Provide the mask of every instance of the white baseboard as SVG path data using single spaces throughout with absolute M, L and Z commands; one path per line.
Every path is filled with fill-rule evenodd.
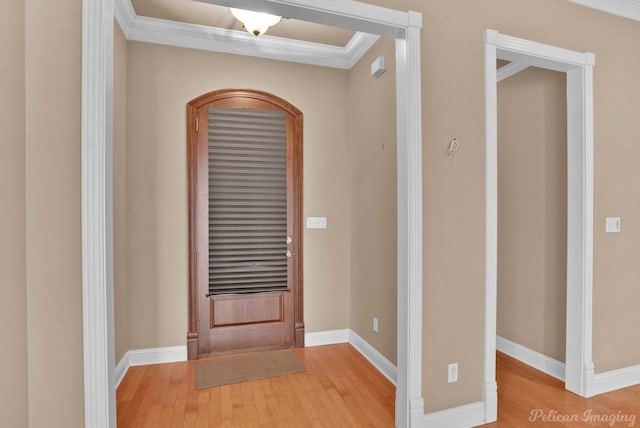
M 349 343 L 356 349 L 368 360 L 387 378 L 395 385 L 397 377 L 397 368 L 390 361 L 352 330 L 348 329 L 335 330 L 307 333 L 305 335 L 305 346 L 309 347 L 343 343 Z M 186 346 L 176 346 L 172 347 L 154 348 L 127 351 L 115 367 L 116 389 L 130 367 L 144 365 L 183 361 L 187 361 L 187 351 Z
M 354 331 L 350 329 L 345 329 L 304 334 L 306 347 L 343 343 L 349 343 L 368 360 L 388 379 L 397 386 L 397 367 Z M 486 420 L 487 411 L 485 402 L 474 403 L 423 415 L 421 421 L 418 416 L 417 426 L 423 428 L 468 428 L 484 424 Z M 497 400 L 497 394 L 494 382 L 492 388 L 491 395 L 494 404 Z M 487 422 L 493 422 L 495 419 Z
M 496 349 L 518 360 L 562 381 L 565 381 L 565 364 L 530 349 L 501 337 L 497 335 L 496 342 Z M 589 397 L 640 384 L 640 365 L 629 367 L 601 373 L 595 374 L 591 380 L 588 395 Z
M 143 365 L 183 361 L 187 361 L 187 351 L 186 346 L 173 346 L 175 347 L 153 348 L 127 351 L 115 367 L 116 389 L 127 372 L 129 367 Z M 350 329 L 335 330 L 307 333 L 305 335 L 305 346 L 310 347 L 341 343 L 349 343 L 352 332 Z M 374 354 L 379 352 L 367 344 L 366 344 L 371 350 L 367 354 L 361 349 L 365 349 L 365 345 L 359 342 L 360 349 L 354 345 L 363 355 L 371 361 L 372 359 L 381 362 L 383 368 L 381 368 L 372 361 L 372 362 L 387 378 L 389 373 L 388 360 L 377 359 Z M 361 342 L 365 343 L 360 337 L 356 335 Z M 387 360 L 387 364 L 383 362 Z
M 187 361 L 187 350 L 186 346 L 174 346 L 172 347 L 153 348 L 127 351 L 116 366 L 115 371 L 116 380 L 115 384 L 117 388 L 127 372 L 129 367 L 135 366 L 176 362 Z
M 326 345 L 344 343 L 349 343 L 357 350 L 383 374 L 388 379 L 395 385 L 397 384 L 397 367 L 392 363 L 377 350 L 351 329 L 340 329 L 327 331 L 308 333 L 305 334 L 305 346 L 309 347 Z
M 631 367 L 595 374 L 593 379 L 592 388 L 592 395 L 596 395 L 640 384 L 640 365 L 632 366 Z
M 469 428 L 485 424 L 485 406 L 484 402 L 478 402 L 426 414 L 419 426 L 422 428 Z
M 365 357 L 370 362 L 390 381 L 395 385 L 397 385 L 397 367 L 392 363 L 381 353 L 367 342 L 353 330 L 349 330 L 349 343 Z
M 483 400 L 485 408 L 485 412 L 484 421 L 485 424 L 490 423 L 497 421 L 497 411 L 498 403 L 497 386 L 497 382 L 494 380 L 485 382 L 483 386 Z
M 129 356 L 127 351 L 116 365 L 115 370 L 115 388 L 117 389 L 128 370 L 130 366 L 129 361 Z
M 187 346 L 172 346 L 174 347 L 151 348 L 147 349 L 133 350 L 128 351 L 130 366 L 134 366 L 164 363 L 186 361 L 187 359 Z
M 317 332 L 305 333 L 305 347 L 323 346 L 326 345 L 342 343 L 348 343 L 349 339 L 349 329 L 341 329 L 337 330 L 333 330 L 323 331 Z
M 496 336 L 496 349 L 501 352 L 557 379 L 565 381 L 565 364 L 542 354 L 504 338 L 500 336 Z

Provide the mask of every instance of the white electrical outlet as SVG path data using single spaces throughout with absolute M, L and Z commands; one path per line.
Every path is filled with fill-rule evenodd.
M 374 317 L 373 320 L 373 330 L 374 332 L 378 332 L 379 330 L 379 321 L 378 319 Z
M 453 383 L 458 381 L 458 363 L 453 363 L 448 365 L 448 383 Z

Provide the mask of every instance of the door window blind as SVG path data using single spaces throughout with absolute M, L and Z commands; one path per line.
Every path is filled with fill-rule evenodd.
M 210 107 L 208 114 L 209 235 L 209 294 L 232 294 L 281 290 L 287 289 L 287 206 L 286 117 L 284 112 Z

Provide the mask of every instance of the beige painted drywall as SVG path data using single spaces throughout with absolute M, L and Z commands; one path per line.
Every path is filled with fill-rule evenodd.
M 186 344 L 188 259 L 187 260 L 186 104 L 192 99 L 212 90 L 227 88 L 252 88 L 266 91 L 286 99 L 304 113 L 304 216 L 327 216 L 328 230 L 304 230 L 304 295 L 306 332 L 348 328 L 350 301 L 350 200 L 349 151 L 346 116 L 348 75 L 345 71 L 140 43 L 130 42 L 128 47 L 126 180 L 127 242 L 128 332 L 130 349 Z
M 127 41 L 118 24 L 114 22 L 114 126 L 113 149 L 113 211 L 114 233 L 114 310 L 115 332 L 115 359 L 117 363 L 129 349 L 128 338 L 128 321 L 127 254 L 127 237 L 126 184 L 126 151 L 127 91 Z
M 452 0 L 445 2 L 425 2 L 418 0 L 377 0 L 385 6 L 424 12 L 423 46 L 425 242 L 424 297 L 424 397 L 427 411 L 481 400 L 484 231 L 484 191 L 482 33 L 487 26 L 514 35 L 578 50 L 590 50 L 598 54 L 595 72 L 595 175 L 594 358 L 597 372 L 640 364 L 640 352 L 635 330 L 640 320 L 635 306 L 639 298 L 640 265 L 635 260 L 640 231 L 636 219 L 640 217 L 637 166 L 640 148 L 634 143 L 640 138 L 640 94 L 637 77 L 640 73 L 640 56 L 634 55 L 640 35 L 638 23 L 584 8 L 561 0 Z M 80 2 L 69 0 L 54 2 L 33 0 L 26 3 L 26 112 L 33 117 L 27 121 L 26 192 L 29 422 L 32 427 L 82 427 L 82 359 L 80 263 Z M 307 215 L 321 215 L 322 202 L 346 190 L 317 183 L 304 189 L 316 198 Z M 327 178 L 332 183 L 345 181 L 342 167 L 331 168 L 335 160 L 318 144 L 311 154 L 319 157 L 315 170 L 337 172 Z M 623 233 L 616 235 L 603 234 L 605 215 L 622 215 Z M 446 384 L 446 363 L 460 361 L 460 382 Z M 445 156 L 447 143 L 456 135 L 462 145 L 452 160 Z M 338 275 L 331 270 L 321 283 L 333 286 Z M 314 328 L 325 329 L 323 314 L 315 313 Z M 329 298 L 329 308 L 350 304 Z M 162 191 L 175 185 L 160 176 Z M 325 246 L 312 253 L 326 261 Z M 297 86 L 295 82 L 274 81 L 272 85 Z M 173 295 L 162 292 L 163 308 Z M 347 310 L 335 324 L 343 324 L 348 317 Z M 165 217 L 151 225 L 166 226 Z M 226 65 L 212 60 L 211 69 Z M 151 153 L 167 159 L 172 153 Z M 170 65 L 176 75 L 179 63 Z M 318 271 L 330 265 L 319 262 Z M 161 250 L 174 243 L 162 242 Z M 165 285 L 173 279 L 161 278 Z M 169 265 L 174 260 L 159 260 Z M 323 297 L 318 292 L 310 298 Z
M 596 55 L 594 74 L 595 106 L 594 295 L 594 360 L 596 373 L 640 364 L 640 344 L 635 330 L 640 323 L 640 312 L 636 308 L 640 295 L 640 265 L 636 260 L 640 244 L 640 199 L 633 197 L 640 192 L 640 178 L 637 165 L 640 160 L 640 121 L 637 116 L 640 109 L 640 56 L 635 54 L 640 38 L 640 25 L 636 22 L 560 0 L 458 0 L 425 2 L 421 0 L 366 0 L 371 3 L 399 9 L 423 12 L 422 51 L 424 211 L 423 390 L 426 412 L 482 400 L 484 253 L 484 119 L 483 30 L 492 28 L 504 33 L 580 51 L 593 51 Z M 608 215 L 622 216 L 623 233 L 615 235 L 604 235 L 604 217 Z M 447 384 L 447 363 L 460 362 L 460 381 Z M 445 155 L 448 142 L 455 137 L 460 141 L 460 148 L 451 159 Z
M 532 67 L 498 83 L 498 233 L 497 334 L 507 339 L 559 361 L 565 362 L 566 324 L 567 171 L 566 74 Z
M 29 427 L 67 428 L 83 426 L 83 381 L 81 255 L 81 2 L 76 0 L 48 1 L 34 0 L 25 3 L 26 153 L 26 267 Z
M 393 40 L 382 39 L 349 71 L 348 101 L 351 189 L 351 306 L 350 327 L 391 361 L 396 363 L 397 321 L 397 304 L 396 161 L 395 59 L 395 45 Z M 387 72 L 377 79 L 370 75 L 370 64 L 382 54 L 387 58 Z M 379 332 L 373 332 L 373 317 L 379 319 Z
M 25 126 L 24 32 L 24 2 L 20 0 L 4 0 L 0 5 L 0 92 L 0 151 L 0 240 L 0 336 L 3 342 L 0 351 L 0 425 L 4 427 L 26 427 L 28 423 L 27 380 L 26 276 L 25 241 Z

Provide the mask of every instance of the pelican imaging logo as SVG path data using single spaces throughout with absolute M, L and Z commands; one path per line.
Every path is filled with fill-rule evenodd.
M 596 424 L 597 422 L 601 426 L 607 425 L 612 427 L 617 426 L 626 426 L 633 427 L 636 422 L 636 414 L 625 414 L 619 411 L 616 413 L 599 413 L 590 408 L 579 415 L 579 413 L 560 413 L 556 410 L 532 409 L 528 418 L 530 422 L 556 423 L 569 422 L 579 422 Z

